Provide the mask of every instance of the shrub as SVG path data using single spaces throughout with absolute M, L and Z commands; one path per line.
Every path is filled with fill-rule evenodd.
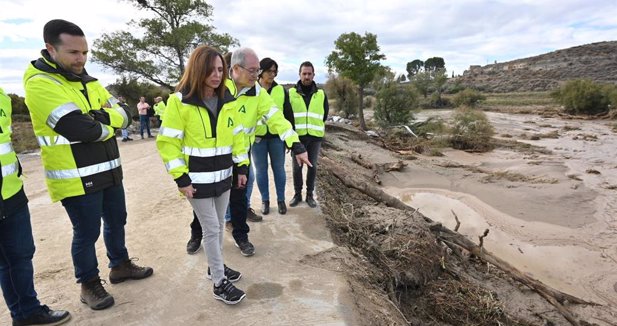
M 610 93 L 609 88 L 596 83 L 590 80 L 582 79 L 569 81 L 551 94 L 564 108 L 564 112 L 571 114 L 595 114 L 607 112 L 609 108 L 610 98 Z
M 441 94 L 437 92 L 436 92 L 431 95 L 430 99 L 429 106 L 433 108 L 441 108 L 446 107 L 451 105 L 451 103 L 449 99 L 441 96 Z
M 418 99 L 418 94 L 414 89 L 408 86 L 400 86 L 394 81 L 388 81 L 381 85 L 376 95 L 376 101 L 374 111 L 375 118 L 380 125 L 384 126 L 402 124 L 408 123 L 413 117 L 411 109 L 417 105 Z
M 325 91 L 328 97 L 336 100 L 336 108 L 338 113 L 345 118 L 349 118 L 350 115 L 356 114 L 359 106 L 359 96 L 355 84 L 349 79 L 338 76 L 330 75 L 325 85 Z
M 484 152 L 491 150 L 493 146 L 490 138 L 494 135 L 494 130 L 487 118 L 484 112 L 466 107 L 455 109 L 453 120 L 454 125 L 451 131 L 451 136 L 450 141 L 453 148 L 458 149 Z
M 456 94 L 453 98 L 453 102 L 456 107 L 465 106 L 474 107 L 480 102 L 486 100 L 486 97 L 479 92 L 470 88 L 466 88 Z

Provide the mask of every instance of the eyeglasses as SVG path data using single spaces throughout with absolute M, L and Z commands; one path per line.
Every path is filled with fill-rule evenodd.
M 262 71 L 261 69 L 255 68 L 248 69 L 245 67 L 241 65 L 237 65 L 241 68 L 247 71 L 249 74 L 254 75 L 259 75 Z
M 263 72 L 268 72 L 269 74 L 273 76 L 277 76 L 278 72 L 277 70 L 266 70 Z

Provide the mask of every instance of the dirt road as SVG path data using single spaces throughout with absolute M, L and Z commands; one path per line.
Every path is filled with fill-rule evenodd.
M 60 202 L 52 204 L 46 191 L 40 158 L 34 154 L 21 157 L 37 250 L 34 258 L 35 272 L 35 286 L 43 303 L 55 308 L 68 309 L 73 317 L 69 325 L 332 325 L 357 324 L 348 284 L 340 274 L 301 263 L 302 257 L 334 247 L 319 210 L 310 209 L 304 202 L 298 208 L 290 208 L 287 215 L 279 215 L 275 211 L 266 216 L 263 222 L 251 224 L 250 238 L 256 247 L 256 256 L 245 258 L 233 244 L 230 233 L 226 233 L 224 254 L 227 265 L 244 273 L 243 277 L 236 285 L 247 292 L 247 298 L 238 306 L 228 306 L 212 298 L 212 282 L 205 277 L 207 263 L 203 251 L 191 256 L 186 253 L 185 246 L 188 239 L 191 210 L 187 201 L 178 194 L 157 153 L 154 140 L 138 140 L 120 145 L 128 212 L 127 245 L 131 257 L 138 257 L 140 264 L 152 266 L 155 272 L 151 278 L 141 281 L 132 281 L 106 287 L 116 300 L 115 307 L 102 311 L 93 311 L 79 301 L 79 285 L 75 283 L 70 255 L 71 224 Z M 97 249 L 102 278 L 107 278 L 108 270 L 103 241 L 99 239 Z M 10 325 L 10 317 L 5 305 L 0 305 L 0 325 Z M 261 207 L 256 185 L 252 204 L 257 208 Z M 288 164 L 288 186 L 292 182 Z M 287 195 L 290 200 L 292 191 L 288 187 Z

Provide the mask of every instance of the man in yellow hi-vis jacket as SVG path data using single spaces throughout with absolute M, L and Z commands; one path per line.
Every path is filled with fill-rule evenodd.
M 128 114 L 96 79 L 90 76 L 84 68 L 88 51 L 88 46 L 83 31 L 76 25 L 68 21 L 56 19 L 48 22 L 44 27 L 45 49 L 41 51 L 42 57 L 31 62 L 24 75 L 24 87 L 34 131 L 39 143 L 49 192 L 53 202 L 61 201 L 67 212 L 73 225 L 73 238 L 71 251 L 77 280 L 81 285 L 81 300 L 95 310 L 108 308 L 114 304 L 114 298 L 102 287 L 94 244 L 100 235 L 101 217 L 104 222 L 103 235 L 111 270 L 109 277 L 111 283 L 117 283 L 129 279 L 139 279 L 152 276 L 153 268 L 136 266 L 130 259 L 125 244 L 126 207 L 118 145 L 115 138 L 115 129 L 125 128 L 131 122 Z

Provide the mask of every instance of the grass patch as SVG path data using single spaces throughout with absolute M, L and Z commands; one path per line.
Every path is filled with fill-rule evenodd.
M 484 93 L 486 99 L 482 102 L 481 106 L 521 106 L 548 105 L 556 105 L 555 100 L 551 97 L 550 92 L 512 92 L 510 93 Z

